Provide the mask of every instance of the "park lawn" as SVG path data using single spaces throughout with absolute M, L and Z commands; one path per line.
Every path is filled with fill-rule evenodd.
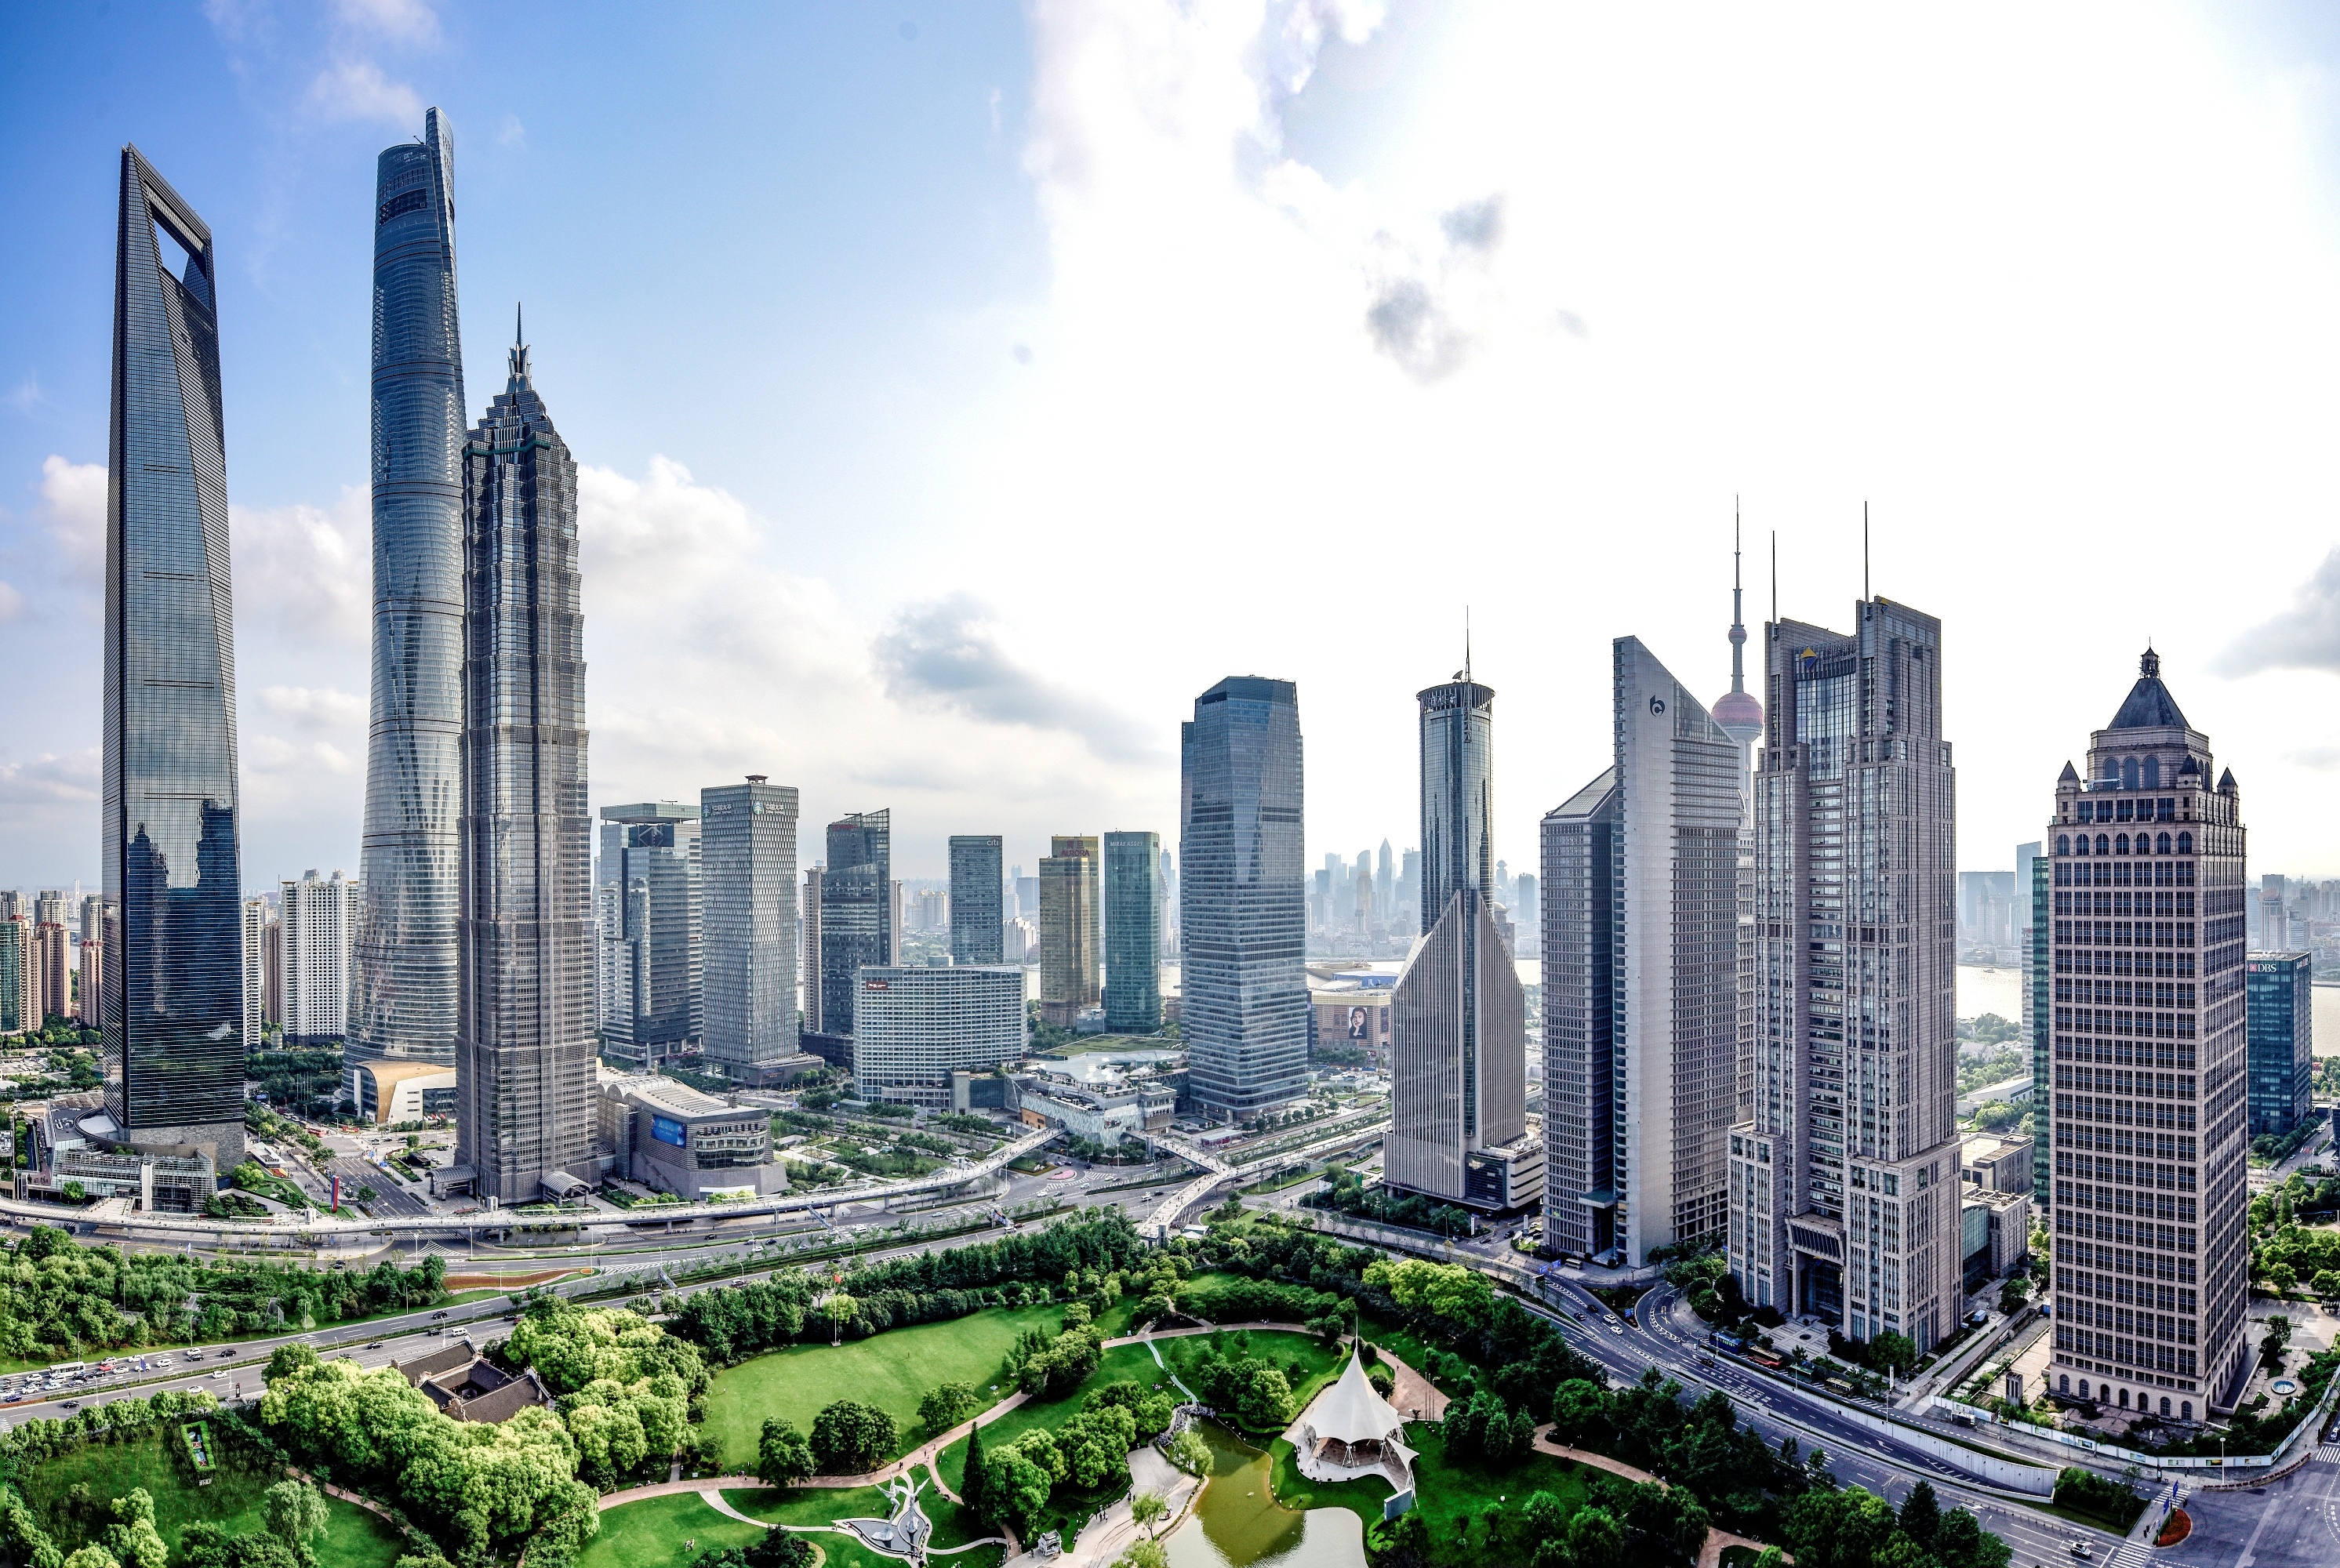
M 1211 1346 L 1231 1360 L 1243 1357 L 1242 1341 L 1249 1341 L 1248 1354 L 1283 1369 L 1293 1387 L 1294 1415 L 1304 1408 L 1321 1389 L 1337 1377 L 1351 1354 L 1346 1344 L 1326 1346 L 1314 1336 L 1284 1331 L 1239 1330 L 1158 1341 L 1165 1359 L 1183 1378 Z M 1232 1425 L 1232 1412 L 1225 1419 Z
M 1532 1452 L 1507 1469 L 1492 1470 L 1475 1464 L 1449 1464 L 1437 1424 L 1413 1422 L 1406 1430 L 1405 1442 L 1415 1450 L 1416 1506 L 1429 1526 L 1434 1556 L 1441 1546 L 1463 1541 L 1463 1533 L 1492 1511 L 1516 1509 L 1536 1492 L 1551 1493 L 1572 1514 L 1590 1499 L 1589 1469 L 1556 1456 Z M 1373 1481 L 1319 1485 L 1300 1475 L 1289 1444 L 1275 1445 L 1273 1473 L 1279 1499 L 1293 1506 L 1346 1506 L 1358 1513 L 1371 1527 L 1381 1516 L 1381 1499 L 1388 1494 L 1386 1483 Z
M 716 1375 L 706 1402 L 705 1427 L 722 1441 L 726 1464 L 735 1472 L 753 1471 L 763 1420 L 778 1415 L 808 1434 L 819 1409 L 839 1399 L 854 1399 L 887 1411 L 897 1422 L 897 1443 L 887 1458 L 900 1456 L 927 1437 L 917 1426 L 918 1401 L 935 1386 L 952 1380 L 972 1385 L 984 1408 L 1013 1391 L 998 1384 L 1006 1356 L 1022 1333 L 1036 1327 L 1053 1334 L 1062 1323 L 1063 1307 L 1046 1306 L 984 1310 L 957 1319 L 903 1326 L 838 1346 L 798 1344 L 761 1354 Z
M 575 1568 L 687 1568 L 701 1553 L 725 1547 L 745 1547 L 764 1537 L 763 1528 L 728 1517 L 713 1508 L 697 1493 L 682 1493 L 642 1500 L 600 1513 L 599 1533 L 578 1555 Z
M 784 1493 L 768 1489 L 729 1489 L 721 1495 L 736 1510 L 770 1523 L 795 1525 L 830 1524 L 852 1517 L 887 1517 L 891 1506 L 879 1487 L 845 1489 L 796 1488 Z M 941 1495 L 928 1483 L 920 1493 L 919 1504 L 934 1524 L 931 1545 L 948 1548 L 993 1533 L 978 1525 L 960 1505 Z M 826 1553 L 825 1568 L 898 1568 L 898 1561 L 876 1553 L 850 1535 L 823 1533 L 810 1537 Z M 950 1554 L 944 1562 L 970 1568 L 996 1568 L 1004 1553 L 996 1546 Z
M 983 1441 L 987 1448 L 998 1447 L 1036 1426 L 1055 1427 L 1080 1410 L 1088 1392 L 1115 1381 L 1132 1380 L 1149 1389 L 1166 1384 L 1167 1376 L 1143 1344 L 1110 1347 L 1102 1352 L 1098 1371 L 1076 1389 L 1059 1398 L 1029 1400 L 982 1425 Z M 941 1474 L 953 1491 L 963 1494 L 967 1441 L 964 1436 L 952 1444 L 941 1455 Z
M 142 1486 L 154 1498 L 156 1527 L 175 1553 L 184 1525 L 209 1519 L 237 1534 L 263 1528 L 263 1494 L 282 1474 L 268 1465 L 243 1466 L 229 1458 L 214 1469 L 211 1486 L 197 1486 L 192 1467 L 165 1449 L 164 1441 L 179 1442 L 175 1423 L 131 1443 L 94 1443 L 44 1463 L 16 1481 L 41 1523 L 65 1553 L 101 1536 L 108 1519 L 102 1504 Z M 325 1535 L 312 1543 L 322 1568 L 388 1568 L 407 1547 L 398 1531 L 378 1514 L 328 1496 L 329 1522 Z M 75 1482 L 85 1482 L 100 1506 L 76 1518 L 65 1499 Z

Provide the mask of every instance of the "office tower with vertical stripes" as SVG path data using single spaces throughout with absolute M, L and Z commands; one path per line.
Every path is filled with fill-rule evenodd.
M 1002 962 L 1004 921 L 1003 838 L 996 834 L 953 835 L 948 841 L 950 948 L 953 964 L 996 965 Z
M 2052 1388 L 2057 1394 L 2189 1422 L 2233 1404 L 2253 1364 L 2245 1329 L 2248 1298 L 2246 834 L 2232 772 L 2213 782 L 2208 737 L 2191 728 L 2161 679 L 2159 656 L 2148 649 L 2136 682 L 2108 726 L 2092 734 L 2085 777 L 2067 762 L 2055 787 L 2052 833 Z
M 360 875 L 363 897 L 347 1040 L 352 1056 L 453 1062 L 457 1025 L 460 815 L 462 812 L 465 405 L 456 281 L 451 131 L 440 109 L 427 112 L 421 136 L 385 149 L 378 158 L 373 246 L 372 415 L 372 590 L 371 715 Z
M 1052 838 L 1051 854 L 1040 860 L 1041 1014 L 1046 1020 L 1065 1027 L 1073 1027 L 1081 1013 L 1099 1003 L 1101 997 L 1100 850 L 1095 836 L 1058 835 Z
M 820 1032 L 833 1036 L 852 1036 L 858 969 L 890 964 L 894 959 L 896 890 L 890 869 L 890 812 L 882 810 L 873 813 L 849 814 L 828 824 L 826 833 L 827 860 L 820 883 Z
M 1226 678 L 1200 695 L 1181 731 L 1180 923 L 1183 957 L 1181 1027 L 1190 1053 L 1190 1095 L 1207 1116 L 1247 1119 L 1304 1094 L 1309 1007 L 1304 972 L 1304 766 L 1294 683 L 1246 676 Z
M 532 384 L 530 356 L 516 325 L 506 384 L 462 448 L 462 794 L 459 837 L 458 1004 L 455 1037 L 458 1162 L 471 1166 L 478 1196 L 501 1203 L 575 1196 L 591 1186 L 595 1025 L 592 876 L 576 464 Z
M 701 789 L 700 812 L 702 964 L 707 1055 L 736 1078 L 753 1080 L 756 1068 L 795 1054 L 799 1047 L 797 1006 L 797 837 L 798 791 L 750 774 L 744 783 Z
M 1161 1029 L 1160 959 L 1162 948 L 1159 834 L 1147 832 L 1108 832 L 1103 838 L 1104 1002 L 1106 1030 L 1120 1033 L 1150 1034 Z
M 1753 781 L 1756 1018 L 1748 1118 L 1729 1130 L 1729 1266 L 1749 1304 L 1821 1318 L 1857 1341 L 1899 1332 L 1924 1352 L 1956 1329 L 1962 1298 L 1959 1140 L 1956 1122 L 1954 775 L 1943 727 L 1940 622 L 1882 597 L 1859 600 L 1851 635 L 1786 620 L 1767 626 L 1765 742 Z
M 1618 638 L 1612 647 L 1612 765 L 1543 821 L 1543 1042 L 1548 1239 L 1558 1249 L 1643 1267 L 1657 1250 L 1720 1236 L 1727 1218 L 1727 1141 L 1738 1108 L 1740 883 L 1742 743 L 1717 722 L 1636 637 Z

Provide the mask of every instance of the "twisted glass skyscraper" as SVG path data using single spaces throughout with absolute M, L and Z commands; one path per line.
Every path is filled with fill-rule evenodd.
M 451 131 L 436 108 L 427 113 L 422 139 L 385 149 L 378 162 L 372 331 L 372 462 L 373 559 L 371 727 L 362 860 L 362 912 L 357 939 L 348 1045 L 352 1055 L 452 1060 L 457 1013 L 458 819 L 461 804 L 463 544 L 461 459 L 465 419 L 453 240 Z
M 213 246 L 207 226 L 135 150 L 122 152 L 111 404 L 104 695 L 104 950 L 102 1017 L 107 1107 L 124 1142 L 231 1167 L 242 1159 L 243 1034 L 233 626 Z M 162 234 L 187 253 L 178 272 L 164 264 Z

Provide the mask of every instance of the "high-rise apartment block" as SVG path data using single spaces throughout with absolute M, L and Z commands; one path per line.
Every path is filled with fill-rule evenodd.
M 2251 952 L 2246 969 L 2248 1077 L 2248 1129 L 2251 1135 L 2287 1134 L 2313 1113 L 2313 953 L 2301 951 L 2285 952 Z
M 890 813 L 850 814 L 827 825 L 827 859 L 820 886 L 820 980 L 821 1032 L 829 1036 L 852 1037 L 858 996 L 857 974 L 861 968 L 892 965 L 897 953 L 897 893 L 890 869 Z
M 1249 1119 L 1304 1094 L 1309 1004 L 1304 974 L 1305 900 L 1303 853 L 1304 781 L 1302 736 L 1294 683 L 1256 677 L 1228 677 L 1196 698 L 1193 718 L 1181 725 L 1181 834 L 1182 1031 L 1190 1053 L 1190 1095 L 1207 1115 Z
M 1059 835 L 1053 838 L 1051 854 L 1040 860 L 1041 1013 L 1049 1021 L 1070 1028 L 1083 1012 L 1097 1006 L 1101 998 L 1101 858 L 1098 840 L 1093 836 Z
M 2248 1291 L 2245 831 L 2232 773 L 2212 784 L 2208 737 L 2190 727 L 2161 679 L 2158 656 L 2147 650 L 2137 680 L 2108 726 L 2092 735 L 2086 778 L 2067 762 L 2056 787 L 2053 833 L 2053 1346 L 2049 1374 L 2057 1393 L 2190 1422 L 2230 1398 L 2251 1363 L 2243 1323 Z
M 35 961 L 44 1012 L 48 1017 L 70 1017 L 74 1010 L 72 1001 L 73 969 L 70 944 L 65 926 L 60 921 L 40 921 L 35 927 Z
M 798 791 L 770 784 L 765 775 L 749 775 L 744 784 L 707 788 L 701 791 L 701 889 L 707 1055 L 738 1078 L 754 1078 L 754 1069 L 796 1054 L 799 1047 L 797 1006 L 797 841 Z
M 11 914 L 0 919 L 0 1033 L 36 1032 L 40 1027 L 37 970 L 34 959 L 31 921 L 24 915 Z
M 280 885 L 283 953 L 283 1011 L 280 1021 L 289 1043 L 321 1044 L 343 1040 L 348 1025 L 356 925 L 362 914 L 362 891 L 337 868 L 328 880 L 311 869 L 300 881 L 286 879 Z M 265 952 L 256 958 L 265 1009 Z
M 357 943 L 348 1050 L 362 1059 L 392 1058 L 452 1064 L 457 1024 L 460 814 L 462 809 L 464 551 L 463 464 L 466 417 L 456 280 L 451 129 L 436 107 L 426 113 L 422 134 L 384 150 L 378 158 L 373 255 L 372 410 L 372 587 L 371 716 L 361 868 L 364 904 Z
M 257 1050 L 263 1040 L 267 1024 L 265 959 L 267 929 L 273 922 L 273 912 L 264 898 L 254 896 L 243 901 L 241 915 L 241 1001 L 242 1026 L 248 1050 Z
M 609 986 L 613 1001 L 622 996 L 622 1011 L 601 1023 L 604 1053 L 646 1069 L 695 1049 L 703 1033 L 703 955 L 701 942 L 701 824 L 697 805 L 661 800 L 602 807 L 598 877 L 601 885 L 616 885 L 619 900 L 619 947 L 610 961 L 621 973 Z
M 463 715 L 456 1044 L 457 1162 L 471 1166 L 477 1195 L 500 1203 L 572 1196 L 590 1187 L 595 1042 L 591 850 L 576 464 L 533 386 L 529 355 L 517 325 L 506 384 L 462 447 L 463 588 Z
M 1159 877 L 1160 837 L 1151 832 L 1108 832 L 1103 838 L 1104 1006 L 1108 1031 L 1149 1035 L 1161 1028 L 1160 958 L 1163 943 Z
M 224 484 L 215 251 L 209 228 L 132 146 L 122 151 L 111 409 L 104 631 L 103 840 L 106 947 L 123 961 L 106 967 L 103 1021 L 106 1105 L 119 1143 L 200 1154 L 217 1171 L 240 1162 L 243 1146 L 241 890 L 229 513 Z M 187 252 L 183 273 L 163 264 L 162 232 Z
M 1612 646 L 1612 765 L 1543 821 L 1542 983 L 1548 1243 L 1559 1250 L 1644 1266 L 1655 1250 L 1720 1235 L 1727 1221 L 1728 1140 L 1738 1109 L 1740 745 L 1636 638 L 1618 638 Z
M 1385 1180 L 1392 1188 L 1489 1209 L 1519 1208 L 1542 1198 L 1545 1154 L 1529 1131 L 1525 1109 L 1525 997 L 1494 915 L 1492 844 L 1492 688 L 1465 678 L 1419 692 L 1421 826 L 1432 853 L 1421 915 L 1424 937 L 1413 946 L 1392 1000 L 1393 1122 L 1384 1159 Z M 1362 918 L 1370 907 L 1371 856 L 1357 855 L 1353 878 Z
M 987 1072 L 1024 1054 L 1026 1036 L 1024 972 L 1015 966 L 955 965 L 934 967 L 868 966 L 858 971 L 853 1067 L 856 1092 L 864 1099 L 913 1103 L 938 1110 L 950 1108 L 952 1071 Z
M 799 897 L 802 932 L 800 954 L 801 993 L 800 1032 L 822 1033 L 825 1015 L 822 991 L 822 943 L 821 908 L 825 867 L 818 864 L 805 871 Z
M 948 841 L 949 884 L 948 908 L 951 956 L 954 964 L 1000 964 L 1003 961 L 1004 894 L 1002 836 L 997 834 L 952 835 Z
M 1786 620 L 1767 626 L 1765 744 L 1752 785 L 1756 1015 L 1748 1119 L 1730 1130 L 1729 1265 L 1749 1303 L 1824 1318 L 1854 1340 L 1898 1331 L 1924 1351 L 1953 1331 L 1960 1316 L 1961 1244 L 1954 1007 L 1954 774 L 1942 725 L 1939 621 L 1880 597 L 1858 602 L 1852 635 Z

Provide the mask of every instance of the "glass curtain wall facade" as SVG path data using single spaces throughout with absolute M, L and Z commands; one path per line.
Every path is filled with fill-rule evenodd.
M 2312 952 L 2302 952 L 2250 953 L 2246 962 L 2249 1133 L 2285 1135 L 2313 1113 Z
M 456 1058 L 458 1162 L 471 1166 L 479 1196 L 511 1204 L 592 1180 L 595 949 L 576 465 L 533 387 L 526 345 L 510 350 L 508 385 L 477 425 L 464 449 L 464 715 Z
M 106 1105 L 124 1142 L 170 1152 L 203 1154 L 225 1169 L 242 1159 L 244 1031 L 235 698 L 228 503 L 225 489 L 214 246 L 206 224 L 132 145 L 123 148 L 120 174 L 109 448 L 103 753 L 104 945 L 118 961 L 104 967 L 102 1019 Z M 185 256 L 178 271 L 164 264 L 164 243 Z
M 894 957 L 893 891 L 890 874 L 890 812 L 849 814 L 828 824 L 826 837 L 827 863 L 821 882 L 820 971 L 821 1033 L 849 1038 L 854 1032 L 858 972 L 862 967 L 888 965 Z
M 700 822 L 697 806 L 664 800 L 603 807 L 599 876 L 618 888 L 618 949 L 611 958 L 620 973 L 610 989 L 627 1008 L 620 1018 L 603 1021 L 604 1052 L 646 1069 L 689 1050 L 702 1036 L 704 1011 L 701 939 Z
M 2213 784 L 2207 736 L 2191 729 L 2160 678 L 2158 656 L 2147 652 L 2137 682 L 2110 725 L 2092 735 L 2086 778 L 2067 762 L 2056 787 L 2050 856 L 2053 863 L 2052 1349 L 2048 1373 L 2058 1394 L 2191 1422 L 2230 1400 L 2253 1363 L 2246 1339 L 2246 834 L 2232 773 Z
M 1303 743 L 1294 682 L 1230 676 L 1202 695 L 1181 731 L 1180 927 L 1182 935 L 1182 1029 L 1190 1056 L 1190 1096 L 1207 1115 L 1244 1119 L 1298 1098 L 1304 1092 L 1309 1008 L 1304 972 L 1305 919 Z
M 742 784 L 702 789 L 700 806 L 706 1051 L 711 1059 L 734 1068 L 749 1068 L 792 1055 L 799 1049 L 797 1002 L 797 837 L 798 791 L 769 784 L 764 775 L 751 775 Z
M 950 948 L 954 965 L 997 965 L 1003 962 L 1004 895 L 1003 840 L 999 834 L 951 836 L 948 842 Z
M 1465 887 L 1492 898 L 1494 873 L 1492 843 L 1492 689 L 1465 678 L 1419 692 L 1421 804 L 1423 833 L 1420 930 L 1426 934 L 1438 922 L 1453 893 Z
M 1753 784 L 1757 1020 L 1749 1119 L 1730 1130 L 1729 1263 L 1749 1303 L 1819 1317 L 1857 1340 L 1896 1330 L 1926 1350 L 1956 1327 L 1961 1298 L 1960 1171 L 1956 1125 L 1954 774 L 1942 728 L 1939 621 L 1878 597 L 1858 602 L 1854 635 L 1789 621 L 1767 626 L 1765 743 Z
M 1624 637 L 1612 646 L 1614 764 L 1545 823 L 1545 873 L 1568 883 L 1545 937 L 1546 1087 L 1562 1107 L 1546 1117 L 1547 1170 L 1600 1179 L 1553 1193 L 1548 1234 L 1582 1242 L 1569 1249 L 1597 1256 L 1614 1247 L 1629 1267 L 1641 1267 L 1655 1250 L 1720 1234 L 1727 1221 L 1729 1129 L 1739 1114 L 1741 746 L 1636 638 Z M 1596 1040 L 1608 1056 L 1597 1068 L 1585 1060 Z
M 1115 1032 L 1150 1034 L 1161 1029 L 1160 957 L 1163 945 L 1159 834 L 1147 832 L 1108 832 L 1103 838 L 1105 981 L 1104 999 L 1106 1029 Z
M 361 872 L 363 900 L 347 1049 L 355 1056 L 452 1062 L 457 1023 L 460 814 L 462 801 L 464 523 L 462 457 L 467 413 L 462 376 L 451 193 L 452 137 L 436 107 L 426 113 L 422 137 L 383 150 L 378 162 L 372 307 L 372 469 L 373 552 L 371 717 Z

